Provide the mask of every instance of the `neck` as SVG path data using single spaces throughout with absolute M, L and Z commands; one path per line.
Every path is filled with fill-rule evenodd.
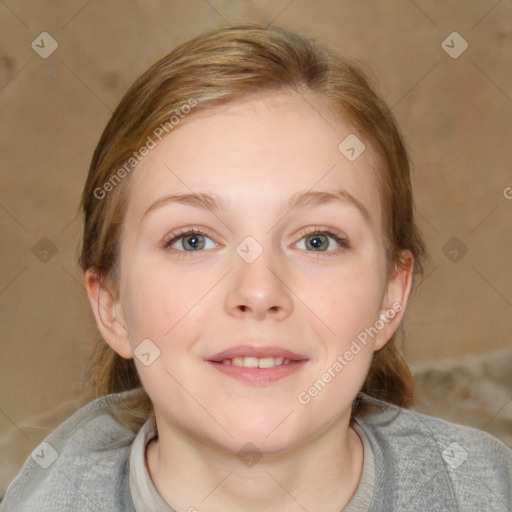
M 159 438 L 150 444 L 147 451 L 147 463 L 150 475 L 159 493 L 168 504 L 177 510 L 203 510 L 246 511 L 250 512 L 264 510 L 282 512 L 319 509 L 336 512 L 342 510 L 355 492 L 361 476 L 363 460 L 363 449 L 361 439 L 348 424 L 348 418 L 343 417 L 320 434 L 290 451 L 277 455 L 264 455 L 258 460 L 247 457 L 244 464 L 237 455 L 189 437 L 182 429 L 159 430 Z

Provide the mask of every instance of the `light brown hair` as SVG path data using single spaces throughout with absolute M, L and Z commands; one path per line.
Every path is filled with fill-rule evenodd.
M 382 234 L 385 248 L 388 277 L 402 261 L 402 251 L 409 250 L 415 258 L 414 281 L 422 274 L 426 248 L 414 219 L 409 158 L 392 112 L 369 84 L 359 66 L 313 40 L 279 27 L 251 24 L 219 29 L 199 36 L 181 45 L 157 62 L 138 78 L 121 100 L 102 134 L 93 156 L 80 204 L 84 214 L 84 230 L 79 262 L 83 271 L 93 268 L 114 293 L 118 293 L 118 270 L 121 225 L 125 214 L 130 176 L 119 172 L 133 156 L 163 124 L 172 136 L 171 117 L 188 105 L 194 104 L 190 117 L 197 111 L 237 101 L 252 93 L 270 91 L 289 91 L 314 98 L 328 106 L 334 114 L 348 121 L 371 146 L 380 161 L 376 168 L 383 215 Z M 133 359 L 124 359 L 113 351 L 103 340 L 99 340 L 91 365 L 91 375 L 97 396 L 131 390 L 116 407 L 115 413 L 124 424 L 136 431 L 153 412 L 151 402 L 141 385 Z M 400 350 L 396 336 L 401 327 L 382 349 L 375 352 L 362 391 L 374 397 L 405 407 L 413 404 L 414 380 Z M 366 405 L 356 400 L 352 414 L 363 414 Z M 112 184 L 105 193 L 107 181 Z

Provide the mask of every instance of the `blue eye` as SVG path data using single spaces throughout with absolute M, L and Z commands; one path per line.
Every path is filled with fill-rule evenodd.
M 218 245 L 212 240 L 198 231 L 192 230 L 182 233 L 174 237 L 165 243 L 164 248 L 173 248 L 180 251 L 187 251 L 191 252 L 198 251 L 202 249 L 209 249 L 214 248 Z M 206 246 L 208 241 L 211 242 L 210 246 Z
M 337 248 L 336 245 L 343 247 L 348 247 L 347 239 L 339 236 L 336 234 L 328 230 L 323 230 L 319 231 L 315 231 L 301 239 L 297 244 L 297 245 L 304 240 L 305 242 L 304 247 L 298 247 L 317 252 L 331 252 Z

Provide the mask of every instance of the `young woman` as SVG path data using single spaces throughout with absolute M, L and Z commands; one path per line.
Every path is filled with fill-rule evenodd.
M 392 114 L 354 64 L 312 41 L 281 28 L 250 25 L 216 30 L 181 45 L 145 72 L 126 93 L 105 129 L 94 154 L 82 198 L 85 225 L 80 259 L 90 303 L 103 338 L 93 361 L 98 397 L 59 427 L 34 452 L 8 490 L 3 505 L 4 510 L 207 511 L 506 511 L 511 509 L 512 451 L 487 433 L 406 410 L 413 400 L 413 378 L 398 350 L 395 337 L 426 251 L 414 219 L 408 156 Z

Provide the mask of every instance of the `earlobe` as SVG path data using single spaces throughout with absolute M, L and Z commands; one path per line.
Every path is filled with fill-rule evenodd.
M 105 340 L 111 347 L 116 352 L 121 356 L 128 359 L 133 357 L 126 327 L 122 306 L 118 298 L 112 290 L 102 282 L 102 280 L 97 271 L 90 269 L 85 272 L 85 285 L 88 297 L 96 322 L 97 327 Z
M 378 350 L 384 347 L 391 338 L 398 328 L 403 318 L 410 293 L 412 285 L 412 278 L 414 266 L 414 258 L 410 251 L 404 251 L 402 255 L 402 264 L 396 266 L 394 274 L 389 278 L 384 299 L 382 306 L 381 319 L 384 325 L 379 334 L 374 341 L 374 349 Z

